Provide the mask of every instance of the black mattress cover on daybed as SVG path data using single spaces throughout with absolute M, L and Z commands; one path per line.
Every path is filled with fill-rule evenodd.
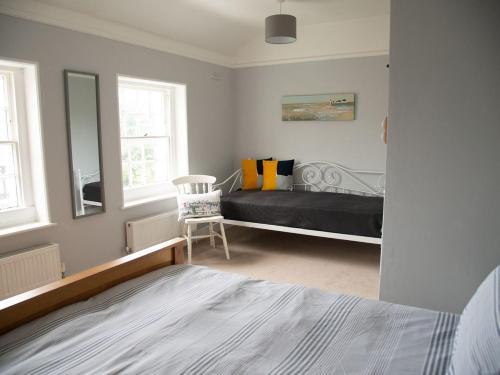
M 239 190 L 221 197 L 221 211 L 225 219 L 260 223 L 314 230 L 372 237 L 381 237 L 381 233 L 383 213 L 383 198 L 326 192 L 284 191 L 261 191 L 257 190 L 245 191 Z
M 83 191 L 84 199 L 88 201 L 98 202 L 102 202 L 101 199 L 101 183 L 102 182 L 98 181 L 97 182 L 93 182 L 91 183 L 85 184 L 82 190 Z

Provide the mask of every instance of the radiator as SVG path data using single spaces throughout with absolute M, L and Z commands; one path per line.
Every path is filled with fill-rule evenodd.
M 22 250 L 13 254 L 0 258 L 0 300 L 47 284 L 62 278 L 62 266 L 60 258 L 60 253 L 58 244 L 48 244 L 41 246 Z
M 151 216 L 126 222 L 127 252 L 134 252 L 173 238 L 179 236 L 181 232 L 181 225 L 178 221 L 178 215 L 177 211 L 170 211 L 159 215 Z

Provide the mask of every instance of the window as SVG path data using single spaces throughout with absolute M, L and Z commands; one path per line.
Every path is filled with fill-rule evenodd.
M 122 179 L 124 202 L 125 206 L 134 204 L 139 201 L 164 198 L 174 191 L 170 181 L 177 175 L 187 173 L 186 120 L 186 98 L 184 85 L 174 84 L 119 76 L 118 81 L 122 170 Z
M 0 210 L 4 210 L 16 208 L 23 206 L 22 186 L 20 172 L 19 138 L 15 118 L 15 113 L 13 95 L 13 74 L 8 71 L 0 71 Z
M 38 95 L 36 75 L 36 65 L 30 64 L 0 60 L 0 235 L 6 234 L 20 230 L 22 226 L 48 224 L 48 210 L 46 197 L 45 180 L 41 139 L 41 130 L 38 103 Z

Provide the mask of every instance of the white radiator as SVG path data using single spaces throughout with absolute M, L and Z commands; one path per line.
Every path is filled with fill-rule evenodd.
M 159 215 L 151 216 L 127 222 L 126 225 L 127 247 L 127 252 L 134 252 L 179 236 L 181 232 L 181 225 L 178 221 L 178 215 L 177 211 L 170 211 Z
M 49 244 L 24 250 L 0 258 L 0 300 L 47 284 L 62 278 L 62 267 L 59 248 L 58 244 Z

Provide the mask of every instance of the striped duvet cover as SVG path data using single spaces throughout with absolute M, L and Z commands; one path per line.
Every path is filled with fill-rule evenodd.
M 454 333 L 458 319 L 457 315 L 380 302 L 344 295 L 336 295 L 298 286 L 252 280 L 238 275 L 220 272 L 205 267 L 181 265 L 168 267 L 116 286 L 86 301 L 68 306 L 8 333 L 0 337 L 0 374 L 105 374 L 113 373 L 148 374 L 376 374 L 444 374 L 448 365 Z

